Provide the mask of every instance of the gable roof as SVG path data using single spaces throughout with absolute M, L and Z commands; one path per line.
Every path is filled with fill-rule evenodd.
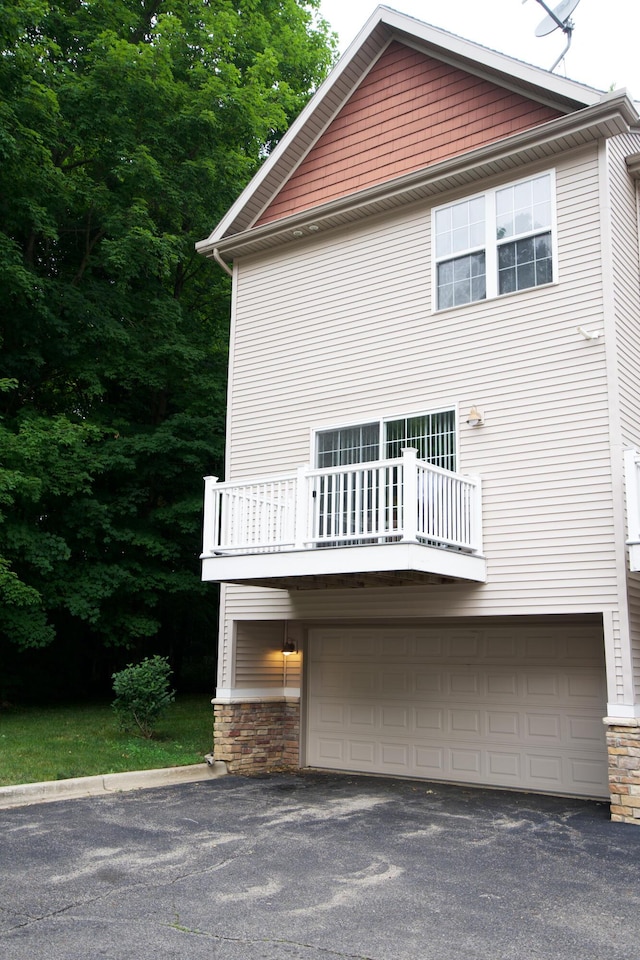
M 379 6 L 272 153 L 209 237 L 195 246 L 204 255 L 216 255 L 216 247 L 229 248 L 249 230 L 256 235 L 256 241 L 269 230 L 269 226 L 285 220 L 290 224 L 297 211 L 295 205 L 273 206 L 270 215 L 268 209 L 287 183 L 290 195 L 295 176 L 357 90 L 399 44 L 442 66 L 474 76 L 482 84 L 495 86 L 529 104 L 535 115 L 526 127 L 501 140 L 514 152 L 518 136 L 525 144 L 531 127 L 544 136 L 542 128 L 553 126 L 556 135 L 568 134 L 575 126 L 573 114 L 602 104 L 605 108 L 603 115 L 609 134 L 619 132 L 629 123 L 637 122 L 637 112 L 624 91 L 611 95 L 556 75 L 463 39 L 384 6 Z M 411 168 L 398 170 L 383 178 L 383 186 L 398 185 L 412 175 Z M 486 140 L 464 144 L 463 155 L 487 153 Z M 415 170 L 429 168 L 435 175 L 444 158 L 436 156 L 434 163 L 424 157 Z M 365 181 L 364 189 L 352 188 L 350 195 L 365 198 L 378 184 Z M 612 123 L 611 116 L 625 104 L 626 121 L 622 126 Z M 331 208 L 341 201 L 341 195 L 322 197 Z

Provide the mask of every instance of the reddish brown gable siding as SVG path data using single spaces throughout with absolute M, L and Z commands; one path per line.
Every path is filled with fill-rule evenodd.
M 395 42 L 389 47 L 258 221 L 266 223 L 399 176 L 465 152 L 560 116 L 559 112 Z

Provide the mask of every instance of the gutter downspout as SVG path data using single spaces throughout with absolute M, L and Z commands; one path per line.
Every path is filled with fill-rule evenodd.
M 217 248 L 215 246 L 213 249 L 213 257 L 216 261 L 229 276 L 233 278 L 233 271 L 228 265 L 222 258 L 219 253 Z

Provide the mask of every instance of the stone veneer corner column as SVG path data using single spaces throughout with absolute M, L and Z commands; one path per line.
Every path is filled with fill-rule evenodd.
M 254 774 L 299 765 L 300 737 L 300 699 L 279 697 L 267 700 L 255 701 L 248 700 L 225 702 L 212 701 L 214 708 L 214 744 L 213 759 L 225 762 L 230 773 Z
M 606 733 L 608 756 L 609 784 L 611 800 L 611 820 L 640 825 L 640 719 L 607 717 L 603 720 L 607 728 Z

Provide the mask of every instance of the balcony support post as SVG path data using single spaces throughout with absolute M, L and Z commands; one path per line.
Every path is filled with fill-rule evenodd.
M 478 476 L 473 476 L 469 475 L 469 479 L 473 481 L 473 486 L 470 506 L 471 512 L 470 535 L 471 546 L 473 551 L 481 555 L 483 551 L 482 510 L 482 491 L 481 478 Z
M 295 549 L 300 550 L 304 549 L 309 539 L 310 519 L 310 508 L 309 485 L 308 468 L 305 466 L 299 466 L 296 472 L 296 492 L 295 515 L 295 534 L 294 539 L 295 545 Z
M 403 495 L 402 514 L 402 542 L 417 542 L 418 518 L 417 448 L 406 447 L 402 449 L 402 483 L 401 487 Z
M 216 488 L 218 477 L 214 476 L 208 476 L 203 479 L 205 484 L 204 495 L 203 524 L 203 556 L 213 556 L 216 548 L 219 544 L 219 497 Z

